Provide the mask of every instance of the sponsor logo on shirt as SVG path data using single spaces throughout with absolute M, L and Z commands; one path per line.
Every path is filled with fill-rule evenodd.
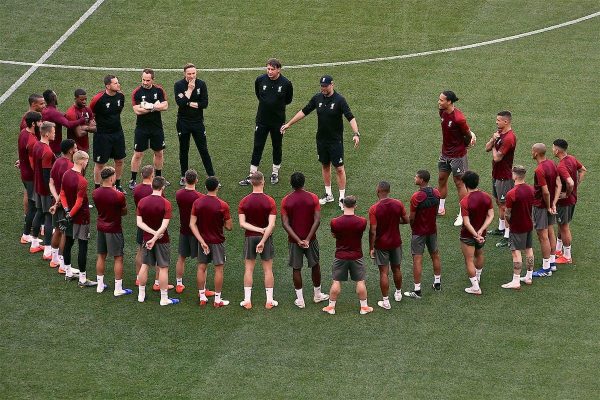
M 120 107 L 120 100 L 117 101 L 117 106 Z
M 267 87 L 267 85 L 263 85 L 263 91 L 265 91 Z
M 322 105 L 321 101 L 318 106 L 320 109 Z

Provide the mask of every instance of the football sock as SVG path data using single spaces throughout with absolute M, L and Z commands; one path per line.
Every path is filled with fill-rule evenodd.
M 556 252 L 561 252 L 563 248 L 563 243 L 561 239 L 559 238 L 557 238 L 556 247 Z
M 345 197 L 345 189 L 340 189 L 339 192 L 339 198 L 342 199 Z
M 71 268 L 71 267 L 70 263 L 69 265 L 64 265 L 64 268 L 66 277 L 72 277 L 73 275 Z
M 335 300 L 329 300 L 329 307 L 331 307 L 335 308 L 336 302 Z
M 252 287 L 244 287 L 244 300 L 245 302 L 249 302 L 251 301 L 251 297 Z
M 472 286 L 475 290 L 479 290 L 479 283 L 477 277 L 471 277 L 473 278 L 469 278 L 471 282 Z
M 250 168 L 250 174 L 252 174 L 258 171 L 258 166 L 251 165 Z
M 277 165 L 273 164 L 272 166 L 272 170 L 273 174 L 278 175 L 279 171 L 281 167 L 281 165 Z
M 201 289 L 200 291 L 199 289 L 199 297 L 201 301 L 206 301 L 208 300 L 206 296 L 206 291 L 205 289 Z
M 138 302 L 143 302 L 145 298 L 145 291 L 146 287 L 141 285 L 139 286 L 138 287 L 139 290 L 138 295 Z
M 510 228 L 506 227 L 504 231 L 504 238 L 508 239 L 509 238 Z
M 154 285 L 158 285 L 157 286 L 159 285 L 159 281 L 160 280 L 156 279 L 155 278 Z
M 182 283 L 183 279 L 181 278 L 176 278 L 176 285 L 178 286 L 183 285 L 183 281 Z
M 444 198 L 445 199 L 440 199 L 438 210 L 439 211 L 443 210 L 445 207 L 445 203 L 446 199 Z
M 414 291 L 416 292 L 421 290 L 421 284 L 419 283 L 415 283 L 414 286 Z
M 363 307 L 368 307 L 368 304 L 367 299 L 363 299 L 365 300 L 359 300 L 360 302 L 360 306 Z
M 97 286 L 96 288 L 98 293 L 99 293 L 103 292 L 104 288 L 104 276 L 102 275 L 97 275 Z
M 441 275 L 434 275 L 434 283 L 441 283 Z
M 332 187 L 330 186 L 325 186 L 325 192 L 328 196 L 332 196 Z
M 476 269 L 476 274 L 475 279 L 476 277 L 479 282 L 481 278 L 481 276 L 482 270 L 480 269 Z
M 317 286 L 319 287 L 313 287 L 314 296 L 317 296 L 321 294 L 321 286 Z
M 265 289 L 266 293 L 267 303 L 271 303 L 273 300 L 273 288 L 267 288 Z
M 51 248 L 52 262 L 57 263 L 59 263 L 59 254 L 58 256 L 59 249 L 57 248 Z
M 117 280 L 116 278 L 115 283 L 115 291 L 120 292 L 123 290 L 122 285 L 122 279 Z
M 296 292 L 296 296 L 298 301 L 304 302 L 303 294 L 303 290 L 301 289 L 296 289 L 295 292 Z
M 550 269 L 550 259 L 543 258 L 542 261 L 542 266 L 544 270 L 546 270 Z
M 160 290 L 160 298 L 161 302 L 168 302 L 169 298 L 168 297 L 168 290 Z
M 556 262 L 556 256 L 555 254 L 551 254 L 550 257 L 550 264 L 551 266 L 555 266 Z
M 513 274 L 513 282 L 515 283 L 519 283 L 520 281 L 520 274 Z
M 499 219 L 499 223 L 498 228 L 500 230 L 504 230 L 505 228 L 505 220 L 503 219 Z
M 79 277 L 79 282 L 81 283 L 85 283 L 87 279 L 86 272 L 80 272 Z
M 155 169 L 155 176 L 162 176 L 162 170 L 160 169 Z
M 137 176 L 137 172 L 131 171 L 131 179 L 132 181 L 136 181 Z
M 571 259 L 571 246 L 564 246 L 563 249 L 563 254 L 565 258 L 570 259 Z
M 44 246 L 44 251 L 43 253 L 44 257 L 52 256 L 51 255 L 51 246 L 47 245 Z
M 389 303 L 389 298 L 390 297 L 386 296 L 382 298 L 383 302 L 385 303 Z
M 58 257 L 59 261 L 59 268 L 63 269 L 64 271 L 65 267 L 64 260 L 63 256 L 59 255 Z
M 526 278 L 527 280 L 531 280 L 533 277 L 533 271 L 531 271 L 527 270 L 526 273 Z
M 214 303 L 220 303 L 221 301 L 221 292 L 215 292 L 214 301 Z

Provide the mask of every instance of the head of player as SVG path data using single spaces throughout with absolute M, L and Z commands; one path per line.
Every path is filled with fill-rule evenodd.
M 151 165 L 146 165 L 141 168 L 141 173 L 140 171 L 143 181 L 143 183 L 151 183 L 154 177 L 154 167 Z
M 26 125 L 31 131 L 37 135 L 39 135 L 42 122 L 42 115 L 40 112 L 34 111 L 28 111 L 25 115 L 25 119 Z
M 449 90 L 447 90 L 442 92 L 439 96 L 438 101 L 438 106 L 439 110 L 441 110 L 445 112 L 450 113 L 454 110 L 454 103 L 459 100 L 455 93 Z
M 324 96 L 328 97 L 334 94 L 334 85 L 333 78 L 329 75 L 325 75 L 320 78 L 320 91 Z
M 79 150 L 73 154 L 73 161 L 74 165 L 73 169 L 79 172 L 80 172 L 84 171 L 88 164 L 89 160 L 89 155 L 85 151 Z
M 521 184 L 525 182 L 526 170 L 524 166 L 520 165 L 517 165 L 512 167 L 512 178 L 515 182 L 515 184 Z
M 53 140 L 54 140 L 55 136 L 55 123 L 47 121 L 43 121 L 40 128 L 41 141 L 48 143 Z
M 219 181 L 217 177 L 211 176 L 212 177 L 208 177 L 205 181 L 205 187 L 208 193 L 208 195 L 216 195 L 218 191 L 219 187 Z
M 532 157 L 532 159 L 539 161 L 542 161 L 546 159 L 546 153 L 547 149 L 545 144 L 543 143 L 535 143 L 532 147 L 531 151 Z
M 52 106 L 56 107 L 58 104 L 57 96 L 55 92 L 50 89 L 45 90 L 42 95 L 45 101 L 47 107 L 48 106 Z
M 496 124 L 498 132 L 504 133 L 509 131 L 511 129 L 511 125 L 512 115 L 510 111 L 501 111 L 497 113 L 496 120 Z
M 152 87 L 154 83 L 154 72 L 153 70 L 149 68 L 145 68 L 142 72 L 141 79 L 141 84 L 143 88 L 148 89 L 152 88 Z
M 383 199 L 388 197 L 390 192 L 390 186 L 389 182 L 385 181 L 380 181 L 377 186 L 376 191 L 377 196 L 379 199 Z
M 344 211 L 344 215 L 354 215 L 357 202 L 357 200 L 355 196 L 351 195 L 346 195 L 343 200 Z
M 113 167 L 109 166 L 105 166 L 101 171 L 102 186 L 107 187 L 111 187 L 115 185 L 116 179 L 116 175 L 115 170 Z
M 78 149 L 76 143 L 73 139 L 63 139 L 61 143 L 61 152 L 63 156 L 64 157 L 69 159 L 72 160 L 73 158 L 74 153 L 79 150 Z
M 183 67 L 184 77 L 187 82 L 195 81 L 197 78 L 197 70 L 194 64 L 190 63 L 188 63 Z
M 462 181 L 469 192 L 477 190 L 479 183 L 479 175 L 473 171 L 466 171 L 461 178 Z
M 282 65 L 281 65 L 280 61 L 275 58 L 271 58 L 267 61 L 266 66 L 266 72 L 268 77 L 272 80 L 276 80 L 279 78 Z
M 295 172 L 291 175 L 290 182 L 291 185 L 294 190 L 300 190 L 304 188 L 305 182 L 305 177 L 303 173 L 299 172 Z
M 43 96 L 35 93 L 29 96 L 28 100 L 29 106 L 29 110 L 32 111 L 40 112 L 41 113 L 46 107 L 46 102 Z
M 262 193 L 264 189 L 264 186 L 265 182 L 264 175 L 259 171 L 257 171 L 250 175 L 250 181 L 254 192 L 258 193 Z
M 104 83 L 106 92 L 109 96 L 113 96 L 118 92 L 121 90 L 121 86 L 117 77 L 113 75 L 108 75 L 104 77 Z
M 425 170 L 418 170 L 414 178 L 415 185 L 419 186 L 420 187 L 426 187 L 429 183 L 430 179 L 430 175 L 429 171 Z
M 164 189 L 166 185 L 166 181 L 164 177 L 160 176 L 155 176 L 152 181 L 152 185 L 153 193 L 154 194 L 162 195 Z
M 568 145 L 567 141 L 563 139 L 556 139 L 553 143 L 553 155 L 558 158 L 560 159 L 564 157 L 567 153 Z
M 195 185 L 197 184 L 198 180 L 198 173 L 193 169 L 188 169 L 185 174 L 184 176 L 186 185 L 186 189 L 195 189 Z
M 81 88 L 79 88 L 74 91 L 74 102 L 75 106 L 79 109 L 84 109 L 87 105 L 87 94 L 85 90 Z

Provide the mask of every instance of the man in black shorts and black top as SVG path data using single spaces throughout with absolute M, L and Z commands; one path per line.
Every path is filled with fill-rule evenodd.
M 189 153 L 190 137 L 193 137 L 194 141 L 199 152 L 206 172 L 208 176 L 214 176 L 215 174 L 207 145 L 206 134 L 204 123 L 203 110 L 207 108 L 208 104 L 208 98 L 207 87 L 204 81 L 197 79 L 197 72 L 196 68 L 193 64 L 189 63 L 183 67 L 184 75 L 184 79 L 176 82 L 174 87 L 176 102 L 178 106 L 177 125 L 177 129 L 179 141 L 179 154 L 181 177 L 180 182 L 180 186 L 185 186 L 185 173 L 188 169 L 188 157 Z
M 131 162 L 131 179 L 128 186 L 132 191 L 135 187 L 137 174 L 139 170 L 143 156 L 144 151 L 150 147 L 154 152 L 154 156 L 153 160 L 156 176 L 161 176 L 164 159 L 162 154 L 165 147 L 165 138 L 161 116 L 161 112 L 168 110 L 168 105 L 166 93 L 162 87 L 154 84 L 154 70 L 147 68 L 142 71 L 142 84 L 135 89 L 132 94 L 132 104 L 134 112 L 137 116 L 134 143 L 134 153 Z
M 318 158 L 322 166 L 322 171 L 325 187 L 325 195 L 318 201 L 323 205 L 334 201 L 331 186 L 331 164 L 335 167 L 340 196 L 340 208 L 344 210 L 341 200 L 345 197 L 346 175 L 344 167 L 343 126 L 342 116 L 346 117 L 349 122 L 353 132 L 354 147 L 357 148 L 360 140 L 357 122 L 344 97 L 334 90 L 333 78 L 328 75 L 323 75 L 320 80 L 321 91 L 313 96 L 306 106 L 301 110 L 287 123 L 281 127 L 282 135 L 291 126 L 316 109 L 318 120 L 318 126 L 316 138 Z
M 276 58 L 272 58 L 267 61 L 265 74 L 258 76 L 255 82 L 255 93 L 259 102 L 256 119 L 253 150 L 250 168 L 250 175 L 258 170 L 259 165 L 267 138 L 270 134 L 273 151 L 273 162 L 271 178 L 271 183 L 276 185 L 279 181 L 279 171 L 282 159 L 282 136 L 280 129 L 285 121 L 285 106 L 291 103 L 293 96 L 293 87 L 291 82 L 281 74 L 281 63 Z M 249 176 L 238 183 L 242 186 L 250 185 Z
M 120 115 L 123 109 L 125 101 L 118 78 L 113 75 L 108 75 L 104 78 L 105 90 L 95 95 L 90 104 L 90 108 L 95 115 L 96 125 L 96 132 L 93 137 L 93 159 L 95 163 L 94 170 L 94 182 L 96 188 L 100 187 L 101 178 L 99 173 L 104 167 L 109 158 L 114 159 L 116 175 L 116 189 L 125 194 L 121 184 L 121 177 L 123 169 L 124 159 L 126 155 L 124 134 L 122 128 Z

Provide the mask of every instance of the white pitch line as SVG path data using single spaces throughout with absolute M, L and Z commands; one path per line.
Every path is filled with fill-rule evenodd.
M 19 64 L 22 65 L 30 65 L 31 67 L 4 93 L 0 97 L 0 105 L 4 103 L 39 67 L 44 66 L 44 62 L 76 31 L 87 18 L 93 14 L 96 10 L 105 0 L 97 0 L 62 36 L 34 63 Z
M 354 60 L 292 65 L 284 66 L 284 69 L 295 69 L 349 65 L 379 62 L 420 57 L 437 54 L 453 52 L 481 47 L 490 45 L 519 39 L 558 29 L 572 25 L 600 16 L 600 11 L 576 19 L 531 31 L 486 41 L 465 45 L 447 48 L 414 53 L 382 57 Z M 110 71 L 137 72 L 143 69 L 138 67 L 109 67 L 87 66 L 53 64 L 35 63 L 7 60 L 0 60 L 0 64 L 20 65 L 49 68 L 102 71 Z M 198 68 L 199 71 L 206 72 L 232 72 L 255 71 L 264 71 L 264 66 L 259 67 L 242 67 L 220 68 Z M 182 68 L 152 68 L 158 72 L 180 72 Z

